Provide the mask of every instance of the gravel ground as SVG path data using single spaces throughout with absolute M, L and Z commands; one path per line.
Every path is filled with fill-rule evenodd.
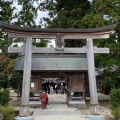
M 110 105 L 108 101 L 99 101 L 100 109 L 100 114 L 104 115 L 106 119 L 107 120 L 115 120 L 114 116 L 112 115 L 110 109 Z M 86 114 L 90 114 L 90 109 L 89 111 L 90 105 L 88 101 L 87 104 L 86 108 L 82 109 L 81 111 L 82 113 L 88 115 Z

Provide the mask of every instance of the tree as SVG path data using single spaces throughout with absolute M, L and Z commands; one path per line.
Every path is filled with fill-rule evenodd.
M 21 0 L 17 0 L 19 6 L 20 5 L 22 7 L 20 11 L 18 12 L 17 19 L 15 23 L 17 25 L 21 25 L 23 27 L 36 27 L 36 25 L 35 21 L 37 17 L 37 9 L 34 5 L 34 1 L 28 0 L 23 0 L 25 1 Z
M 100 54 L 95 55 L 95 60 L 96 68 L 101 69 L 102 69 L 103 81 L 103 86 L 105 86 L 105 85 L 110 87 L 115 86 L 115 80 L 118 75 L 119 75 L 120 69 L 120 64 L 119 60 L 120 56 L 120 25 L 120 5 L 119 0 L 93 0 L 92 4 L 91 2 L 91 6 L 90 10 L 83 19 L 82 22 L 85 28 L 87 27 L 88 28 L 95 27 L 93 28 L 100 27 L 112 24 L 117 24 L 117 27 L 115 31 L 110 37 L 108 40 L 100 40 L 94 41 L 94 45 L 96 45 L 99 47 L 106 47 L 110 48 L 110 54 L 105 55 L 107 54 L 102 55 Z
M 49 29 L 50 28 L 83 28 L 82 21 L 83 18 L 88 11 L 90 7 L 90 4 L 88 0 L 53 0 L 55 1 L 50 0 L 46 0 L 46 1 L 40 3 L 40 7 L 39 5 L 40 10 L 44 10 L 43 11 L 47 10 L 48 12 L 48 17 L 44 17 L 43 20 Z M 65 46 L 68 47 L 74 47 L 83 46 L 84 44 L 84 42 L 82 42 L 79 40 L 74 41 L 72 40 L 65 40 Z
M 1 0 L 0 3 L 0 21 L 9 23 L 18 25 L 23 27 L 36 27 L 35 23 L 35 19 L 37 15 L 37 8 L 34 6 L 32 1 L 28 0 L 23 0 L 25 1 L 19 0 L 18 0 L 18 4 L 21 5 L 22 5 L 22 9 L 18 12 L 13 10 L 16 10 L 16 5 L 14 8 L 13 6 L 13 2 L 12 0 L 10 1 Z M 0 83 L 1 87 L 7 88 L 6 87 L 10 76 L 12 80 L 14 78 L 18 79 L 18 76 L 21 76 L 17 74 L 19 73 L 15 73 L 13 70 L 15 64 L 15 60 L 18 56 L 18 54 L 8 54 L 7 51 L 8 47 L 10 47 L 13 43 L 18 43 L 22 41 L 23 43 L 24 39 L 11 39 L 9 38 L 7 33 L 5 33 L 1 28 L 0 30 L 0 49 L 2 49 L 3 54 L 0 54 Z M 46 43 L 44 42 L 45 47 L 46 46 L 47 42 Z M 20 79 L 21 81 L 21 77 L 19 77 Z M 17 45 L 18 44 L 14 45 L 17 46 Z M 16 75 L 17 77 L 15 77 Z M 15 19 L 16 18 L 18 19 Z
M 8 45 L 9 47 L 12 43 L 13 42 L 9 39 L 7 34 L 1 29 L 0 30 L 0 49 L 2 49 L 2 54 L 0 54 L 0 84 L 1 82 L 0 87 L 2 87 L 6 88 L 7 84 L 7 77 L 8 79 L 7 72 L 7 66 L 9 62 L 10 59 L 9 59 L 7 51 Z M 9 23 L 14 19 L 15 15 L 13 11 L 15 10 L 15 7 L 12 7 L 13 1 L 7 1 L 1 0 L 0 3 L 0 21 Z
M 87 0 L 63 0 L 65 1 L 61 0 L 53 0 L 55 1 L 48 0 L 48 2 L 45 1 L 40 3 L 40 10 L 48 10 L 48 13 L 49 17 L 45 18 L 42 19 L 46 22 L 47 22 L 48 26 L 46 27 L 55 28 L 53 27 L 58 28 L 82 28 L 82 24 L 81 24 L 83 16 L 86 14 L 89 9 L 90 5 L 89 1 Z
M 7 66 L 9 62 L 9 58 L 8 58 L 3 54 L 1 55 L 0 56 L 0 84 L 1 82 L 0 87 L 6 88 L 7 86 L 7 77 L 8 79 L 7 74 L 8 69 L 7 71 Z
M 12 7 L 13 1 L 7 1 L 1 0 L 0 3 L 0 21 L 10 23 L 15 17 L 15 15 L 13 11 L 15 10 L 15 7 Z M 12 40 L 11 42 L 9 38 L 8 40 L 8 36 L 4 31 L 3 33 L 2 29 L 0 29 L 0 49 L 2 49 L 3 53 L 5 52 L 6 54 L 7 50 L 6 52 L 7 49 L 6 48 L 12 44 Z
M 7 22 L 11 23 L 9 22 L 12 21 L 15 17 L 14 13 L 13 12 L 15 9 L 15 7 L 12 7 L 13 1 L 9 1 L 1 0 L 0 3 L 0 21 Z

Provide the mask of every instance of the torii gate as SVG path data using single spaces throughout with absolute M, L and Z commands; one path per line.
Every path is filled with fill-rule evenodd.
M 93 46 L 93 39 L 104 39 L 109 38 L 110 33 L 112 33 L 112 32 L 116 26 L 117 25 L 111 25 L 99 28 L 83 29 L 73 29 L 53 28 L 27 28 L 10 25 L 6 23 L 1 23 L 2 28 L 3 26 L 4 31 L 8 32 L 9 37 L 16 38 L 27 38 L 25 47 L 10 47 L 8 48 L 8 52 L 13 53 L 19 53 L 23 52 L 25 53 L 24 64 L 23 78 L 22 95 L 21 103 L 20 108 L 19 116 L 26 116 L 26 117 L 30 115 L 29 112 L 29 99 L 30 85 L 31 69 L 31 65 L 32 53 L 87 53 L 88 67 L 89 82 L 90 94 L 90 102 L 91 106 L 90 109 L 90 113 L 94 115 L 98 115 L 99 113 L 99 108 L 97 94 L 96 83 L 95 70 L 94 57 L 94 53 L 109 53 L 109 48 L 98 48 Z M 56 48 L 39 48 L 32 46 L 32 38 L 40 38 L 55 39 L 56 41 Z M 64 40 L 66 39 L 86 39 L 87 41 L 87 43 L 85 47 L 81 48 L 64 48 Z

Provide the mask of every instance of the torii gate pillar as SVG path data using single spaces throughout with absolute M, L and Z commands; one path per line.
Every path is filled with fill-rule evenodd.
M 90 113 L 94 115 L 100 114 L 99 113 L 99 108 L 97 94 L 96 84 L 95 71 L 94 57 L 93 46 L 93 40 L 90 38 L 88 38 L 87 41 L 87 54 L 88 66 L 88 70 L 89 82 L 90 96 L 90 105 L 91 103 L 90 109 Z
M 31 71 L 31 66 L 32 52 L 32 38 L 30 38 L 28 37 L 26 41 L 25 52 L 24 66 L 23 77 L 23 81 L 22 92 L 22 96 L 20 108 L 20 112 L 19 115 L 22 116 L 29 116 L 29 99 L 30 85 Z
M 0 48 L 0 53 L 2 53 L 2 50 Z

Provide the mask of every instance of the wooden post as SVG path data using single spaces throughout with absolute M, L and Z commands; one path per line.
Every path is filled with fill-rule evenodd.
M 2 53 L 2 50 L 0 48 L 0 53 Z
M 88 66 L 88 70 L 89 82 L 90 96 L 90 105 L 91 103 L 90 109 L 90 113 L 94 115 L 98 115 L 99 113 L 99 108 L 97 94 L 96 82 L 95 71 L 94 57 L 93 46 L 93 42 L 91 38 L 87 39 L 87 54 Z
M 28 116 L 29 116 L 29 99 L 30 85 L 31 71 L 31 66 L 32 52 L 32 38 L 30 38 L 28 37 L 26 41 L 25 52 L 24 65 L 23 78 L 22 93 L 22 97 L 21 101 L 20 110 L 19 116 L 25 116 L 23 117 Z

